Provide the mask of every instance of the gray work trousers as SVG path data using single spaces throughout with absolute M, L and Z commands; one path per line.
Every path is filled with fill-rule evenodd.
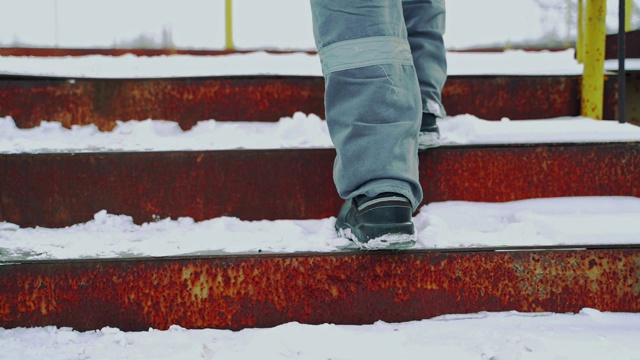
M 442 37 L 445 27 L 445 0 L 310 0 L 313 18 L 313 29 L 325 80 L 325 109 L 330 134 L 337 152 L 334 168 L 334 181 L 340 197 L 347 199 L 360 195 L 374 196 L 384 192 L 392 192 L 404 195 L 410 200 L 415 210 L 422 200 L 423 195 L 418 176 L 418 134 L 423 111 L 442 117 L 446 114 L 441 102 L 441 91 L 446 79 L 446 58 Z

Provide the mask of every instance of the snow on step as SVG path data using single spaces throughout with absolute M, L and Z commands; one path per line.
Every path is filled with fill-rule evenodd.
M 0 118 L 0 153 L 96 152 L 131 151 L 221 150 L 236 149 L 328 148 L 332 146 L 326 123 L 314 114 L 308 115 L 299 112 L 290 117 L 285 117 L 274 123 L 254 122 L 218 122 L 214 120 L 202 121 L 189 131 L 183 131 L 175 122 L 156 120 L 118 122 L 113 132 L 101 132 L 93 125 L 64 128 L 58 122 L 43 122 L 40 126 L 30 129 L 18 129 L 11 117 Z M 640 127 L 609 121 L 597 121 L 583 117 L 539 120 L 501 121 L 485 121 L 471 115 L 460 115 L 439 120 L 443 144 L 448 145 L 555 143 L 612 142 L 640 141 Z
M 191 218 L 165 219 L 141 225 L 135 225 L 130 217 L 123 215 L 114 215 L 101 211 L 89 222 L 62 229 L 24 228 L 5 222 L 0 224 L 0 260 L 39 259 L 101 258 L 135 256 L 165 256 L 189 254 L 275 252 L 280 253 L 337 251 L 349 245 L 348 241 L 336 237 L 333 227 L 335 219 L 307 220 L 249 221 L 226 217 L 196 223 Z M 632 197 L 569 197 L 569 198 L 535 199 L 501 203 L 443 202 L 424 206 L 414 219 L 419 237 L 415 249 L 458 248 L 489 246 L 581 245 L 590 244 L 631 244 L 640 242 L 640 199 Z
M 378 322 L 374 324 L 360 326 L 327 324 L 313 325 L 290 323 L 267 329 L 246 329 L 238 332 L 210 329 L 190 330 L 175 326 L 165 331 L 150 329 L 144 332 L 124 332 L 114 328 L 105 328 L 96 331 L 78 332 L 66 327 L 0 329 L 0 345 L 3 349 L 0 359 L 49 359 L 53 360 L 76 358 L 109 359 L 141 358 L 184 359 L 389 359 L 544 359 L 636 359 L 640 351 L 637 335 L 640 331 L 640 314 L 602 312 L 586 308 L 577 314 L 529 313 L 508 312 L 461 315 L 447 315 L 428 320 L 399 323 Z
M 36 76 L 74 78 L 157 78 L 258 75 L 322 76 L 319 56 L 303 53 L 273 54 L 262 52 L 251 53 L 216 56 L 177 55 L 149 57 L 129 54 L 121 56 L 112 56 L 94 55 L 78 57 L 24 57 L 0 56 L 0 75 Z M 497 53 L 469 53 L 449 52 L 447 56 L 449 76 L 466 75 L 582 75 L 582 65 L 575 60 L 574 50 L 570 49 L 565 51 L 553 52 L 544 51 L 532 52 L 513 50 Z

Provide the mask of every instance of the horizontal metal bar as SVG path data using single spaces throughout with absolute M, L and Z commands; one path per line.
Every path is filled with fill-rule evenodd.
M 269 327 L 292 321 L 307 323 L 367 324 L 377 321 L 397 322 L 423 319 L 445 314 L 513 310 L 527 312 L 576 312 L 586 307 L 607 311 L 640 312 L 640 250 L 637 246 L 594 250 L 492 251 L 456 252 L 428 251 L 380 252 L 349 252 L 318 254 L 253 255 L 33 262 L 0 265 L 0 327 L 69 326 L 77 330 L 97 329 L 108 326 L 130 331 L 140 331 L 150 328 L 165 329 L 174 324 L 189 328 L 211 328 L 240 329 L 248 327 Z
M 177 121 L 183 129 L 189 129 L 202 120 L 214 119 L 220 121 L 276 121 L 297 111 L 324 116 L 324 79 L 319 77 L 246 76 L 239 77 L 152 79 L 85 79 L 23 78 L 9 77 L 0 80 L 0 116 L 12 116 L 19 127 L 27 128 L 39 125 L 42 120 L 59 121 L 65 126 L 94 124 L 102 130 L 111 130 L 118 120 L 136 120 L 157 119 Z M 513 120 L 575 116 L 580 114 L 579 76 L 450 76 L 443 90 L 443 101 L 449 115 L 472 114 L 487 120 L 497 120 L 507 117 Z M 605 116 L 614 111 L 616 102 L 605 103 Z M 607 94 L 614 94 L 616 83 L 608 80 L 606 87 Z
M 223 216 L 232 216 L 247 220 L 324 218 L 336 215 L 342 201 L 337 195 L 333 184 L 332 171 L 335 154 L 334 149 L 298 149 L 293 150 L 270 150 L 49 154 L 0 154 L 0 221 L 7 221 L 26 227 L 38 226 L 63 227 L 91 220 L 94 214 L 104 209 L 114 214 L 130 214 L 136 223 L 149 222 L 159 218 L 191 217 L 198 221 Z M 453 200 L 499 202 L 533 198 L 572 196 L 640 196 L 640 187 L 636 186 L 640 167 L 640 143 L 612 143 L 608 144 L 550 144 L 515 146 L 442 147 L 419 153 L 420 177 L 425 195 L 424 203 Z
M 65 126 L 94 124 L 104 131 L 112 130 L 118 120 L 141 120 L 152 119 L 177 121 L 183 129 L 188 130 L 201 120 L 214 119 L 220 121 L 274 121 L 299 111 L 320 114 L 324 112 L 323 95 L 323 78 L 270 76 L 265 77 L 182 78 L 176 79 L 76 79 L 8 78 L 0 81 L 0 116 L 12 116 L 19 127 L 27 128 L 39 125 L 42 120 L 59 121 Z

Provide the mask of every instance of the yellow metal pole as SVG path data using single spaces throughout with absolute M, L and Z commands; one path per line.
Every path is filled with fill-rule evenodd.
M 585 0 L 578 0 L 578 11 L 577 28 L 576 51 L 576 58 L 579 63 L 584 63 L 584 49 L 585 27 L 585 22 L 584 18 L 585 18 L 584 14 L 586 10 Z
M 604 77 L 604 62 L 606 31 L 606 0 L 589 0 L 586 13 L 586 31 L 584 59 L 584 71 L 582 81 L 582 90 L 581 111 L 583 116 L 590 117 L 596 119 L 602 119 L 603 113 Z
M 233 0 L 226 0 L 225 5 L 225 16 L 226 32 L 225 41 L 227 50 L 234 50 L 233 35 L 233 23 L 232 8 L 232 4 Z

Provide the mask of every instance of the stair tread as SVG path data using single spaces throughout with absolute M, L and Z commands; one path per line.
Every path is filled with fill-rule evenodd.
M 34 261 L 18 263 L 3 263 L 0 267 L 0 302 L 0 328 L 53 325 L 81 330 L 99 329 L 108 326 L 128 330 L 166 329 L 173 324 L 188 328 L 215 328 L 238 329 L 250 327 L 269 327 L 293 321 L 312 324 L 365 324 L 377 321 L 398 322 L 423 319 L 441 315 L 513 310 L 524 312 L 577 312 L 586 307 L 608 311 L 638 312 L 640 308 L 637 298 L 640 254 L 640 246 L 576 249 L 529 249 L 525 251 L 425 251 L 304 253 L 257 256 L 193 256 L 160 258 L 51 261 Z
M 112 215 L 102 210 L 89 222 L 62 229 L 25 228 L 6 222 L 0 222 L 0 234 L 3 240 L 0 249 L 0 261 L 139 257 L 220 254 L 244 254 L 255 255 L 271 253 L 330 252 L 356 249 L 349 241 L 336 237 L 333 227 L 335 219 L 305 220 L 248 221 L 226 217 L 197 222 L 190 218 L 166 219 L 140 225 L 134 224 L 132 218 L 125 215 Z M 460 250 L 487 247 L 511 247 L 564 246 L 640 244 L 640 199 L 633 197 L 571 197 L 567 198 L 535 199 L 501 203 L 448 202 L 434 203 L 422 207 L 414 218 L 418 235 L 418 242 L 412 250 Z
M 0 119 L 0 153 L 89 152 L 222 150 L 237 149 L 275 149 L 332 148 L 326 122 L 312 114 L 295 113 L 292 117 L 286 117 L 275 123 L 202 121 L 190 130 L 184 131 L 174 122 L 155 120 L 121 122 L 110 132 L 101 132 L 94 126 L 75 126 L 71 129 L 64 128 L 58 122 L 48 122 L 32 129 L 18 129 L 10 117 Z M 508 121 L 486 121 L 471 115 L 460 115 L 438 120 L 443 146 L 471 145 L 615 142 L 640 141 L 640 127 L 609 121 L 598 121 L 581 117 L 570 117 L 557 119 Z
M 175 218 L 188 216 L 198 221 L 224 216 L 234 216 L 245 220 L 318 219 L 334 216 L 342 203 L 336 192 L 332 179 L 332 168 L 335 156 L 334 149 L 297 149 L 291 150 L 194 151 L 102 153 L 26 154 L 0 154 L 0 188 L 12 190 L 3 193 L 0 220 L 27 226 L 63 227 L 88 221 L 100 210 L 132 216 L 136 223 L 149 222 L 156 218 Z M 625 143 L 450 146 L 431 149 L 420 153 L 420 179 L 424 192 L 424 203 L 458 200 L 485 202 L 500 202 L 536 198 L 576 196 L 640 196 L 640 188 L 634 185 L 640 166 L 640 142 Z
M 259 51 L 250 53 L 209 56 L 178 55 L 153 57 L 128 55 L 118 56 L 107 56 L 99 55 L 72 57 L 2 57 L 1 75 L 91 78 L 156 78 L 249 75 L 264 74 L 318 76 L 322 76 L 320 62 L 316 54 L 299 53 L 275 54 Z M 564 51 L 548 52 L 507 51 L 503 52 L 451 52 L 447 54 L 449 76 L 498 74 L 503 75 L 582 75 L 582 65 L 575 60 L 573 48 Z

